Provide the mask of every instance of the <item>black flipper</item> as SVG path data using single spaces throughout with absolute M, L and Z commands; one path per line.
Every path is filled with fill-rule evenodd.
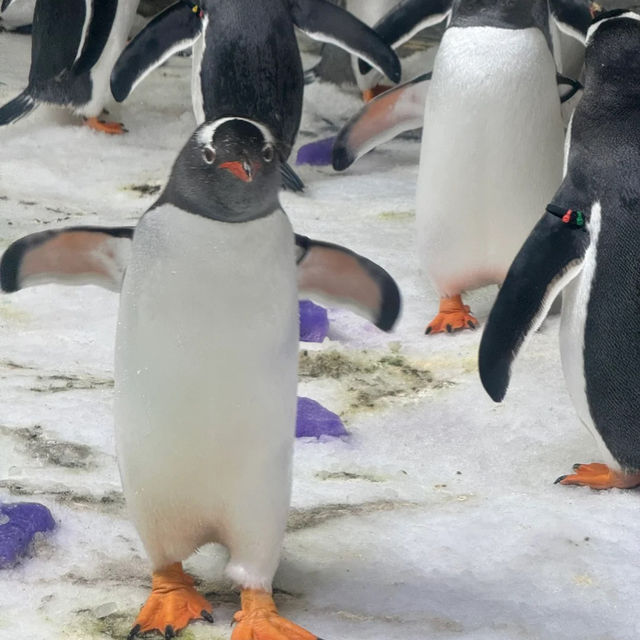
M 430 72 L 389 90 L 367 103 L 341 130 L 335 140 L 332 153 L 333 168 L 338 171 L 344 170 L 372 149 L 405 131 L 422 127 L 424 118 L 424 107 L 431 74 Z
M 560 93 L 560 97 L 561 103 L 565 103 L 576 95 L 580 91 L 584 89 L 583 85 L 578 81 L 572 79 L 557 73 L 556 76 L 558 86 L 565 86 L 570 87 L 565 91 Z
M 294 192 L 300 192 L 304 191 L 305 186 L 302 180 L 287 162 L 283 162 L 280 166 L 280 170 L 282 179 L 282 185 L 284 189 Z
M 83 49 L 79 57 L 74 64 L 73 71 L 78 75 L 89 72 L 97 62 L 101 55 L 107 42 L 117 10 L 118 4 L 118 0 L 94 0 L 92 4 L 92 13 L 89 28 L 87 32 Z
M 289 0 L 293 22 L 311 37 L 320 41 L 333 43 L 365 60 L 386 75 L 395 83 L 399 82 L 401 77 L 401 66 L 398 58 L 391 48 L 383 42 L 379 36 L 370 28 L 348 12 L 325 0 Z
M 6 292 L 14 292 L 23 288 L 41 284 L 54 283 L 77 285 L 82 284 L 95 284 L 114 291 L 120 291 L 123 275 L 128 266 L 134 227 L 73 227 L 35 233 L 24 237 L 11 244 L 0 259 L 0 286 Z
M 422 30 L 440 23 L 448 17 L 451 10 L 452 0 L 402 0 L 375 24 L 373 28 L 388 46 L 398 47 Z M 370 71 L 370 66 L 362 60 L 358 63 L 360 71 L 363 75 Z
M 400 292 L 394 280 L 383 268 L 369 260 L 341 246 L 312 240 L 304 236 L 296 234 L 299 297 L 304 298 L 312 298 L 329 305 L 347 307 L 374 323 L 377 327 L 385 331 L 390 331 L 399 317 L 401 306 Z
M 12 5 L 15 0 L 2 0 L 2 4 L 0 6 L 0 11 L 4 12 L 10 5 Z
M 192 46 L 201 33 L 202 23 L 198 7 L 180 0 L 166 9 L 148 23 L 144 29 L 127 45 L 115 65 L 111 75 L 111 90 L 115 100 L 121 103 L 144 77 L 174 54 Z
M 526 339 L 540 326 L 558 293 L 580 272 L 590 240 L 588 224 L 575 225 L 566 216 L 561 218 L 563 208 L 549 205 L 548 210 L 534 228 L 513 262 L 492 308 L 481 340 L 479 354 L 479 373 L 484 388 L 494 401 L 500 402 L 505 396 L 509 383 L 512 364 Z M 549 213 L 553 209 L 555 214 Z
M 587 32 L 591 23 L 593 16 L 591 11 L 593 3 L 588 0 L 549 0 L 549 4 L 552 16 L 559 29 L 563 32 L 584 44 Z
M 16 121 L 30 113 L 38 104 L 29 93 L 27 89 L 15 98 L 0 108 L 0 126 L 6 125 Z

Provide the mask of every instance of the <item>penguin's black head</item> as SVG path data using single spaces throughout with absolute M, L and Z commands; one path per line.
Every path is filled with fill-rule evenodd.
M 590 27 L 587 35 L 585 59 L 585 87 L 589 86 L 590 81 L 597 80 L 616 85 L 618 90 L 632 90 L 637 94 L 639 88 L 634 80 L 640 79 L 640 13 L 635 9 L 614 10 L 597 14 Z
M 278 207 L 278 194 L 281 182 L 280 173 L 281 154 L 278 144 L 267 127 L 257 122 L 242 118 L 222 118 L 202 125 L 194 133 L 180 153 L 174 165 L 169 182 L 157 205 L 168 202 L 190 212 L 226 222 L 243 222 L 262 217 L 271 213 Z

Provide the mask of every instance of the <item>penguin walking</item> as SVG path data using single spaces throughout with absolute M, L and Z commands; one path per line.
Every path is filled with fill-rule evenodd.
M 192 71 L 192 104 L 197 124 L 230 115 L 246 117 L 264 122 L 284 145 L 286 161 L 295 141 L 301 118 L 304 78 L 294 27 L 298 27 L 315 39 L 334 43 L 366 59 L 396 82 L 400 79 L 400 64 L 396 55 L 371 29 L 345 11 L 325 0 L 272 0 L 265 2 L 250 0 L 203 0 L 199 3 L 179 0 L 151 21 L 124 50 L 113 70 L 111 84 L 113 95 L 117 101 L 123 101 L 145 76 L 176 52 L 193 46 Z M 283 162 L 284 184 L 294 190 L 301 190 L 302 184 L 289 166 Z
M 292 452 L 295 432 L 298 334 L 297 293 L 319 295 L 354 307 L 384 329 L 390 329 L 398 316 L 400 299 L 396 283 L 381 267 L 339 246 L 295 236 L 278 200 L 281 148 L 268 126 L 242 118 L 224 118 L 200 126 L 179 154 L 165 191 L 135 228 L 105 229 L 86 227 L 34 234 L 15 242 L 5 253 L 0 264 L 1 285 L 6 292 L 44 282 L 94 283 L 122 290 L 116 344 L 115 377 L 115 424 L 119 465 L 128 508 L 154 568 L 152 592 L 140 613 L 129 637 L 157 629 L 168 638 L 196 618 L 211 620 L 212 605 L 193 588 L 193 579 L 182 571 L 181 562 L 206 542 L 222 542 L 231 554 L 225 573 L 242 588 L 242 609 L 236 614 L 232 640 L 313 640 L 315 636 L 279 616 L 271 595 L 271 584 L 278 562 L 290 498 Z
M 524 343 L 541 324 L 554 298 L 563 290 L 560 345 L 564 376 L 577 415 L 601 446 L 607 464 L 574 465 L 574 473 L 558 478 L 559 483 L 584 485 L 598 489 L 614 487 L 627 488 L 640 484 L 640 395 L 634 374 L 640 354 L 640 344 L 632 321 L 640 312 L 640 235 L 636 229 L 640 200 L 640 99 L 640 14 L 625 9 L 600 14 L 588 32 L 585 62 L 585 92 L 573 115 L 568 135 L 564 181 L 513 262 L 491 312 L 480 344 L 479 367 L 483 387 L 497 403 L 506 395 L 512 364 Z
M 137 0 L 37 0 L 34 10 L 32 34 L 32 50 L 28 86 L 21 94 L 0 108 L 0 125 L 9 124 L 28 114 L 40 103 L 65 106 L 82 116 L 86 125 L 93 129 L 109 134 L 122 134 L 125 130 L 120 123 L 106 122 L 98 118 L 110 96 L 109 79 L 112 68 L 123 48 L 135 15 Z M 2 0 L 2 10 L 7 9 L 15 0 Z

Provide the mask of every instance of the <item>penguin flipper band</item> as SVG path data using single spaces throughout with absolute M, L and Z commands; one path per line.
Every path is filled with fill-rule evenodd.
M 111 75 L 111 90 L 114 97 L 118 102 L 122 102 L 143 78 L 173 55 L 193 45 L 200 35 L 202 28 L 202 21 L 199 14 L 193 12 L 192 6 L 179 0 L 151 20 L 127 46 L 121 54 L 115 65 Z
M 333 145 L 332 158 L 333 168 L 338 171 L 344 170 L 350 166 L 358 159 L 376 147 L 404 132 L 422 127 L 424 119 L 424 105 L 432 73 L 426 73 L 383 93 L 369 102 L 341 129 Z
M 129 261 L 134 227 L 107 228 L 93 227 L 75 227 L 65 229 L 40 232 L 26 236 L 12 243 L 3 255 L 0 264 L 0 285 L 5 292 L 14 292 L 23 288 L 41 284 L 54 283 L 77 285 L 82 284 L 94 284 L 115 291 L 120 291 L 123 276 Z
M 394 82 L 399 82 L 401 77 L 401 68 L 399 60 L 394 51 L 380 38 L 376 32 L 348 12 L 325 0 L 290 0 L 291 14 L 294 23 L 311 37 L 322 42 L 330 42 L 358 56 L 383 73 Z
M 371 321 L 379 328 L 385 331 L 391 331 L 399 315 L 401 306 L 400 292 L 394 280 L 383 268 L 369 260 L 341 246 L 315 241 L 303 236 L 296 235 L 296 243 L 298 251 L 298 286 L 300 299 L 307 297 L 327 305 L 348 308 Z
M 588 230 L 583 233 L 567 233 L 565 224 L 560 217 L 545 215 L 539 220 L 515 258 L 504 281 L 491 311 L 481 340 L 479 352 L 479 373 L 484 388 L 494 401 L 499 402 L 504 398 L 509 384 L 512 364 L 526 340 L 541 325 L 558 293 L 581 271 L 590 236 Z

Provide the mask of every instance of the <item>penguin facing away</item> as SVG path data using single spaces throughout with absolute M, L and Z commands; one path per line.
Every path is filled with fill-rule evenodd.
M 614 487 L 625 488 L 640 485 L 640 392 L 635 381 L 636 363 L 640 355 L 637 333 L 630 319 L 640 314 L 640 235 L 636 226 L 640 202 L 640 55 L 640 15 L 627 9 L 603 13 L 595 20 L 588 33 L 585 63 L 585 92 L 573 115 L 568 135 L 564 181 L 513 262 L 488 319 L 479 350 L 479 371 L 485 390 L 498 403 L 506 394 L 514 361 L 522 347 L 540 325 L 556 295 L 563 290 L 560 343 L 563 372 L 576 413 L 600 445 L 607 464 L 575 464 L 573 474 L 559 477 L 557 483 L 585 485 L 597 489 Z
M 195 591 L 192 578 L 183 572 L 181 562 L 207 541 L 223 543 L 231 554 L 225 573 L 242 588 L 242 609 L 236 614 L 232 640 L 315 640 L 312 634 L 279 616 L 271 596 L 271 584 L 278 562 L 290 498 L 292 451 L 295 431 L 298 333 L 297 293 L 319 294 L 353 306 L 388 330 L 399 314 L 399 292 L 393 280 L 381 267 L 341 247 L 296 237 L 278 201 L 280 155 L 273 134 L 264 124 L 241 118 L 225 118 L 199 127 L 178 156 L 165 191 L 134 229 L 75 228 L 34 234 L 12 244 L 0 262 L 1 285 L 6 292 L 44 282 L 93 283 L 122 290 L 116 344 L 115 426 L 119 466 L 129 511 L 153 565 L 153 589 L 129 636 L 157 629 L 168 638 L 195 618 L 211 619 L 211 604 Z
M 113 69 L 111 87 L 116 101 L 123 101 L 143 78 L 177 51 L 193 46 L 192 71 L 192 102 L 197 124 L 231 115 L 249 118 L 265 123 L 284 146 L 286 160 L 295 141 L 301 118 L 304 81 L 300 56 L 294 30 L 295 25 L 315 39 L 334 43 L 366 59 L 396 82 L 400 77 L 400 63 L 394 52 L 368 27 L 347 12 L 325 0 L 272 0 L 265 2 L 250 0 L 204 0 L 200 3 L 179 0 L 151 21 L 127 46 Z M 283 163 L 286 186 L 296 190 L 300 189 L 292 169 Z
M 98 118 L 110 96 L 109 79 L 112 68 L 125 43 L 134 18 L 137 4 L 136 0 L 37 0 L 34 11 L 31 64 L 27 89 L 0 109 L 0 125 L 9 124 L 25 116 L 41 103 L 67 107 L 83 117 L 86 125 L 93 129 L 109 134 L 120 134 L 125 131 L 122 124 L 102 121 Z M 15 0 L 2 0 L 1 8 L 5 11 Z
M 340 131 L 335 140 L 332 155 L 333 169 L 343 171 L 371 150 L 405 132 L 422 127 L 425 115 L 424 107 L 432 75 L 429 71 L 383 93 L 353 116 Z M 589 0 L 552 0 L 549 5 L 551 20 L 543 16 L 539 21 L 554 54 L 558 70 L 557 79 L 561 103 L 571 100 L 580 88 L 580 83 L 575 80 L 579 75 L 582 64 L 584 39 L 591 20 Z M 396 48 L 419 31 L 440 21 L 449 20 L 455 11 L 454 3 L 449 0 L 425 2 L 421 0 L 406 0 L 400 3 L 373 27 L 390 44 Z M 568 38 L 557 44 L 561 34 L 567 34 Z M 363 72 L 367 71 L 367 64 L 360 62 Z

